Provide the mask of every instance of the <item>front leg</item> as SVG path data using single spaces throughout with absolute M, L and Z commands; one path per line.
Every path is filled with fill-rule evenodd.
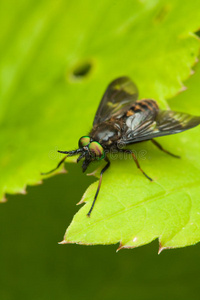
M 97 198 L 98 194 L 99 193 L 102 181 L 102 177 L 104 172 L 109 168 L 110 164 L 110 162 L 108 158 L 106 156 L 105 161 L 107 161 L 107 163 L 105 167 L 101 170 L 99 182 L 98 186 L 93 202 L 89 211 L 87 214 L 87 215 L 89 218 L 92 211 Z

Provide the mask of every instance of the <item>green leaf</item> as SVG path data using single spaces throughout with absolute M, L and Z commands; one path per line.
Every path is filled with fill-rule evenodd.
M 198 0 L 182 5 L 181 0 L 171 1 L 100 1 L 94 5 L 91 0 L 74 2 L 68 1 L 20 1 L 1 0 L 0 21 L 1 28 L 0 43 L 1 60 L 0 65 L 1 74 L 0 93 L 0 125 L 1 129 L 0 142 L 0 164 L 1 168 L 0 187 L 0 199 L 5 200 L 4 193 L 24 193 L 27 185 L 41 183 L 40 171 L 47 171 L 55 166 L 62 156 L 57 154 L 57 149 L 66 150 L 76 148 L 78 138 L 89 131 L 99 101 L 108 83 L 113 79 L 122 75 L 128 75 L 136 82 L 139 88 L 141 97 L 151 97 L 157 99 L 163 107 L 166 106 L 165 98 L 172 96 L 183 87 L 182 81 L 190 75 L 192 65 L 195 63 L 199 47 L 199 41 L 193 33 L 199 26 L 199 4 Z M 141 196 L 150 187 L 148 181 L 141 194 L 142 184 L 143 180 L 134 168 L 128 171 L 126 161 L 115 162 L 105 178 L 103 185 L 107 185 L 110 200 L 116 198 L 119 186 L 114 186 L 118 181 L 122 186 L 129 173 L 134 175 L 134 183 L 140 191 Z M 159 176 L 154 169 L 151 162 L 147 160 L 147 166 L 146 170 L 154 176 Z M 130 181 L 125 188 L 135 195 L 137 191 L 130 177 Z M 101 198 L 104 192 L 102 189 L 97 205 L 101 205 Z M 162 187 L 157 187 L 159 193 L 163 192 Z M 94 184 L 91 190 L 96 189 Z M 113 176 L 111 180 L 107 176 Z
M 112 161 L 112 166 L 103 177 L 102 185 L 100 193 L 94 209 L 90 218 L 87 218 L 86 215 L 92 203 L 97 186 L 97 182 L 91 185 L 85 194 L 83 200 L 87 203 L 75 216 L 71 224 L 66 233 L 63 243 L 70 243 L 74 242 L 82 244 L 110 244 L 120 242 L 119 249 L 137 247 L 148 243 L 159 237 L 160 246 L 159 251 L 168 248 L 181 247 L 197 243 L 200 239 L 200 179 L 199 175 L 200 171 L 200 159 L 199 155 L 200 143 L 200 127 L 198 127 L 180 134 L 157 139 L 167 150 L 181 155 L 181 159 L 176 159 L 158 150 L 151 142 L 147 142 L 136 145 L 133 148 L 136 152 L 143 168 L 148 175 L 156 180 L 150 183 L 135 166 L 134 162 L 127 157 L 123 160 L 117 159 Z M 198 66 L 198 70 L 188 83 L 188 90 L 170 101 L 171 108 L 178 111 L 186 111 L 200 116 L 199 97 L 200 89 L 199 85 L 200 75 L 200 66 Z

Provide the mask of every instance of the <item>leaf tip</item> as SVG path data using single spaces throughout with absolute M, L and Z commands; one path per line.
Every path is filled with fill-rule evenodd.
M 60 244 L 68 244 L 68 242 L 64 240 L 60 242 L 57 243 Z
M 158 254 L 158 255 L 162 253 L 161 252 L 166 248 L 162 247 L 159 247 Z
M 96 170 L 90 173 L 85 174 L 88 176 L 95 176 Z
M 96 176 L 98 173 L 100 168 L 95 169 L 93 172 L 90 173 L 87 173 L 87 176 Z
M 116 252 L 120 252 L 118 251 L 124 248 L 124 246 L 120 240 L 119 246 L 116 251 Z
M 167 249 L 171 249 L 171 247 L 168 247 L 162 246 L 161 242 L 159 242 L 159 246 L 158 255 L 161 254 L 162 251 Z
M 2 199 L 1 198 L 0 202 L 3 203 L 7 202 L 7 197 L 6 199 L 5 194 Z
M 65 168 L 64 166 L 62 169 L 58 171 L 58 174 L 66 174 L 68 172 Z
M 122 244 L 122 243 L 120 240 L 119 246 L 116 251 L 117 252 L 122 249 L 132 249 L 136 247 L 133 245 L 134 246 L 130 245 L 126 245 Z M 136 242 L 137 241 L 137 237 L 136 236 L 133 240 L 133 242 Z
M 40 180 L 36 182 L 35 185 L 39 185 L 43 184 L 43 180 Z
M 185 86 L 183 84 L 180 90 L 180 92 L 183 92 L 187 90 L 188 88 Z
M 192 69 L 190 69 L 190 74 L 191 76 L 194 75 L 195 71 Z
M 25 194 L 27 194 L 26 187 L 25 185 L 25 187 L 17 192 L 17 194 L 27 195 Z
M 85 200 L 87 190 L 83 195 L 81 199 L 76 205 L 79 205 L 85 202 Z

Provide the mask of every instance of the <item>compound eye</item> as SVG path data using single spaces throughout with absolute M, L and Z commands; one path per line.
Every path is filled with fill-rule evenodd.
M 101 160 L 102 159 L 105 157 L 105 153 L 104 149 L 98 142 L 94 141 L 95 142 L 91 142 L 88 147 L 93 159 Z
M 79 141 L 79 148 L 83 148 L 83 147 L 88 145 L 90 142 L 90 137 L 88 136 L 84 136 L 80 138 Z

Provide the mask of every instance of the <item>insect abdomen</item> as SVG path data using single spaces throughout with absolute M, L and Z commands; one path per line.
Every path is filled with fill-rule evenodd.
M 150 99 L 143 99 L 145 100 L 140 100 L 135 102 L 133 106 L 127 111 L 126 115 L 129 116 L 133 115 L 135 113 L 143 112 L 147 110 L 151 111 L 152 113 L 156 113 L 159 109 L 158 105 L 157 104 L 154 100 Z

